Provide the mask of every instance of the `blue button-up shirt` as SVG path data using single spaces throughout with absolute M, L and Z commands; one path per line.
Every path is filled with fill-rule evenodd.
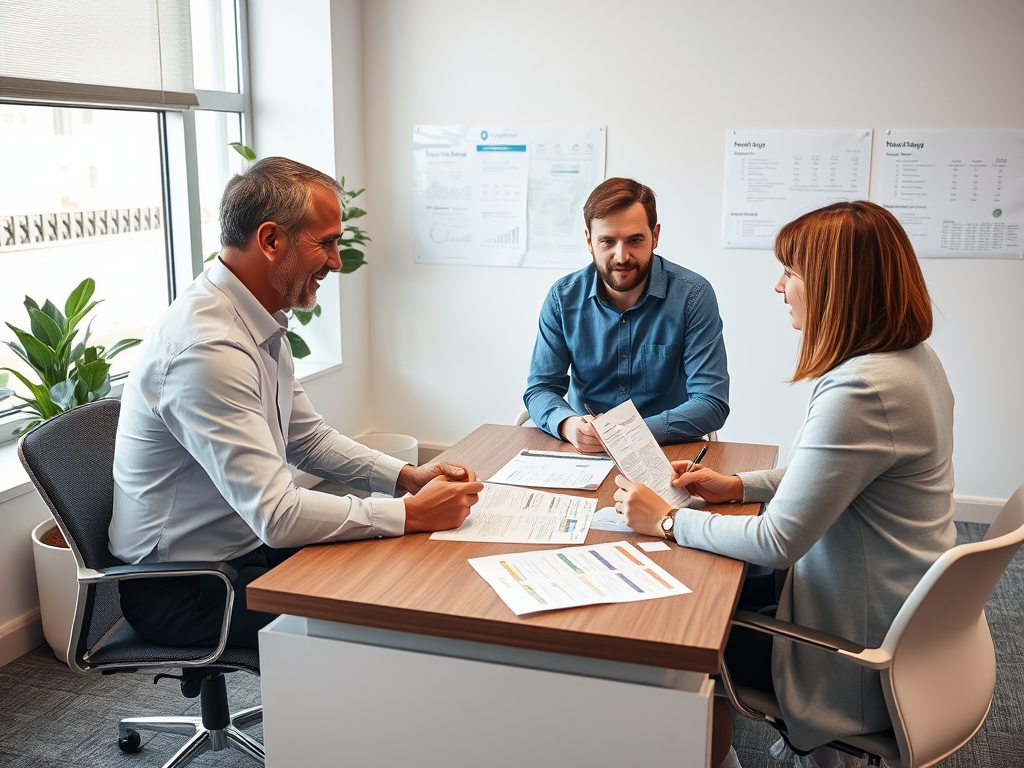
M 660 444 L 696 439 L 723 426 L 728 413 L 729 380 L 723 328 L 714 291 L 704 277 L 655 255 L 646 291 L 635 305 L 623 312 L 604 299 L 598 285 L 600 279 L 593 264 L 554 283 L 543 306 L 524 401 L 535 424 L 559 438 L 558 425 L 567 418 L 585 414 L 587 405 L 596 413 L 604 412 L 631 398 Z

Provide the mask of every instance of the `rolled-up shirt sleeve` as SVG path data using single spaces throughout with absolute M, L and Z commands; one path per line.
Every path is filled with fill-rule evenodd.
M 400 535 L 404 532 L 405 510 L 402 499 L 365 499 L 321 493 L 296 486 L 286 462 L 279 453 L 263 405 L 274 393 L 261 393 L 258 364 L 249 351 L 231 341 L 217 340 L 195 344 L 180 353 L 167 368 L 156 412 L 171 433 L 203 469 L 221 495 L 263 542 L 274 547 L 292 547 L 315 543 Z M 360 445 L 326 426 L 312 408 L 300 386 L 296 382 L 288 438 L 287 457 L 301 470 L 367 490 L 393 493 L 403 463 Z

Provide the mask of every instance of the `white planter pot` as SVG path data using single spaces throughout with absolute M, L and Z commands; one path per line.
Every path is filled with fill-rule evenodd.
M 52 519 L 46 519 L 32 530 L 32 541 L 39 596 L 41 619 L 44 637 L 58 659 L 67 663 L 73 620 L 78 597 L 77 566 L 74 556 L 70 549 L 50 546 L 41 542 L 41 537 L 56 524 Z

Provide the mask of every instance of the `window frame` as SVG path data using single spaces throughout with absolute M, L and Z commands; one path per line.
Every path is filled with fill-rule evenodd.
M 235 15 L 235 38 L 238 61 L 238 92 L 195 90 L 199 105 L 180 108 L 143 107 L 117 103 L 95 104 L 20 98 L 1 98 L 0 102 L 30 106 L 109 109 L 152 112 L 156 114 L 162 179 L 168 304 L 205 269 L 200 208 L 198 154 L 195 117 L 197 112 L 220 112 L 240 115 L 242 143 L 252 147 L 253 125 L 250 80 L 247 0 L 233 0 Z M 0 402 L 0 445 L 19 439 L 13 432 L 28 414 L 28 407 L 15 398 Z M 112 397 L 119 397 L 127 372 L 111 377 Z

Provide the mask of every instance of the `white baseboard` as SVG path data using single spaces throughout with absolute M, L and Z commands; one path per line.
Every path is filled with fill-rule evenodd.
M 991 524 L 1005 503 L 1006 499 L 998 499 L 982 497 L 960 497 L 954 496 L 955 509 L 954 510 L 954 521 L 976 523 Z
M 4 666 L 43 643 L 44 639 L 39 609 L 35 608 L 30 612 L 7 623 L 0 627 L 0 666 Z

